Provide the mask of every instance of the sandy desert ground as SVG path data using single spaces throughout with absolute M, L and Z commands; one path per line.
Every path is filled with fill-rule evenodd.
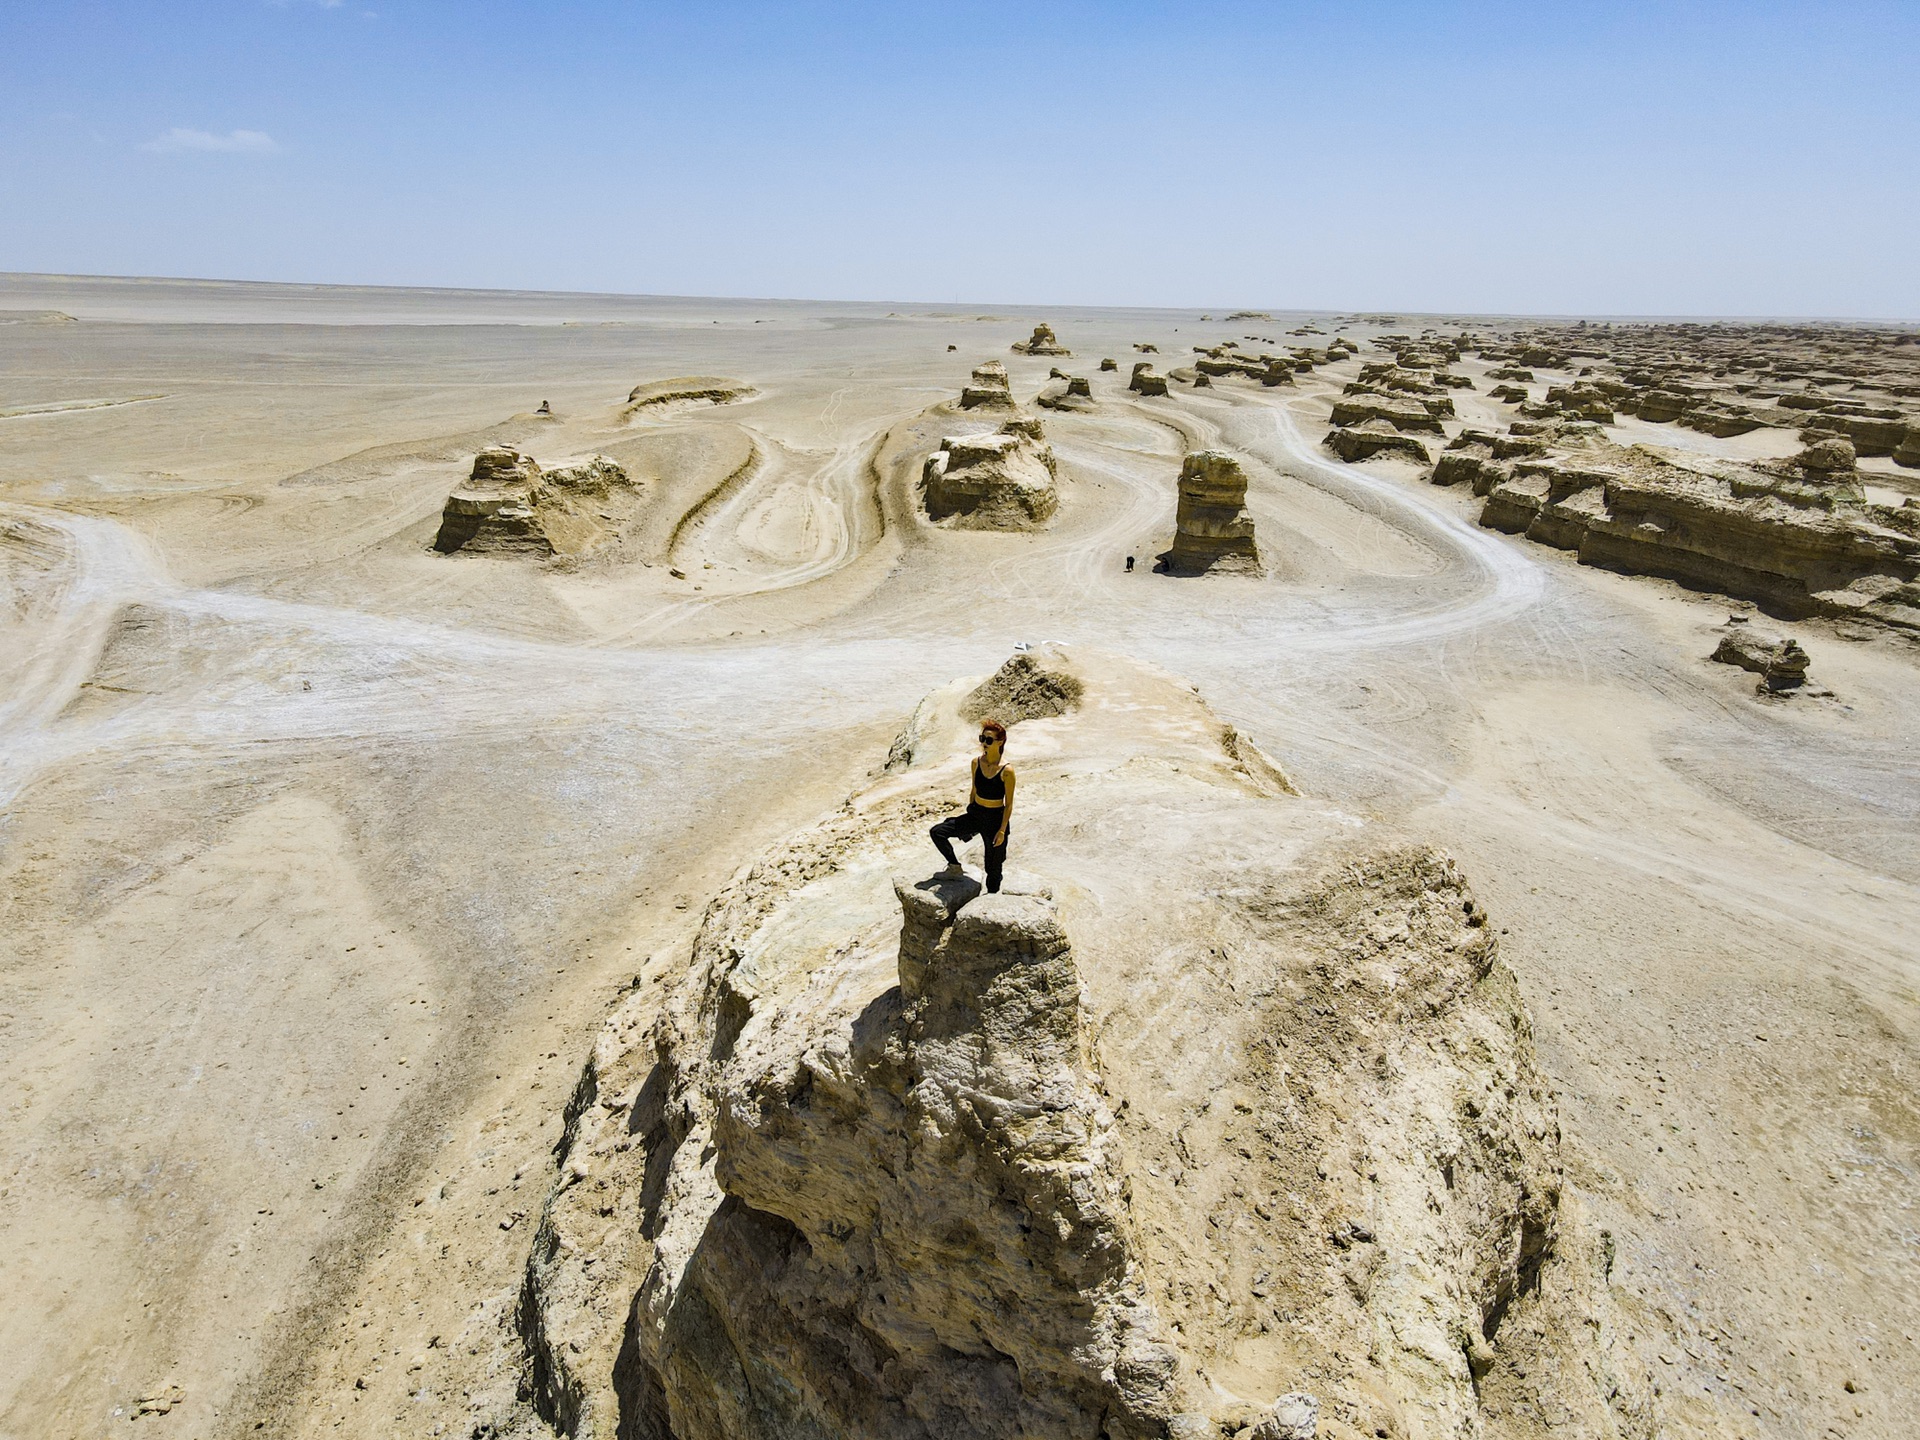
M 574 1122 L 567 1107 L 607 1018 L 681 984 L 706 910 L 736 871 L 882 781 L 891 745 L 922 700 L 1035 644 L 1177 677 L 1286 772 L 1317 829 L 1401 834 L 1451 854 L 1497 930 L 1560 1113 L 1566 1180 L 1596 1234 L 1649 1386 L 1641 1433 L 1758 1437 L 1903 1436 L 1920 1401 L 1920 654 L 1900 629 L 1815 618 L 1769 622 L 1804 645 L 1824 695 L 1765 696 L 1747 672 L 1707 660 L 1735 600 L 1608 569 L 1476 523 L 1479 501 L 1390 453 L 1349 465 L 1323 447 L 1332 405 L 1389 333 L 1513 327 L 1501 319 L 1055 311 L 345 289 L 0 276 L 0 1269 L 0 1435 L 538 1435 L 556 1418 L 528 1371 L 525 1287 Z M 1012 535 L 931 525 L 916 498 L 922 460 L 941 437 L 985 428 L 951 406 L 974 365 L 1001 360 L 1025 409 L 1056 366 L 1090 379 L 1091 409 L 1039 413 L 1059 468 L 1059 513 Z M 579 558 L 435 552 L 442 509 L 483 448 L 504 443 L 549 466 L 601 453 L 633 476 L 639 501 Z M 1209 447 L 1240 458 L 1264 574 L 1164 576 L 1182 456 Z M 1141 343 L 1169 368 L 1226 339 L 1321 346 L 1340 333 L 1359 349 L 1270 388 L 1235 376 L 1149 398 L 1126 388 Z M 1606 436 L 1750 461 L 1794 453 L 1795 436 L 1768 428 L 1727 438 L 1621 417 Z M 1471 352 L 1445 434 L 1510 418 Z M 683 376 L 732 381 L 736 398 L 629 405 L 634 389 Z M 1483 1416 L 1450 1433 L 1410 1413 L 1374 1433 L 1546 1434 L 1545 1421 Z M 1062 825 L 1058 885 L 1095 891 L 1100 857 Z M 1115 849 L 1113 894 L 1155 881 L 1151 845 Z M 1862 470 L 1881 499 L 1920 494 L 1920 472 L 1875 459 Z M 1219 1370 L 1215 1381 L 1259 1407 L 1289 1378 Z M 1011 863 L 1046 878 L 1049 828 L 1039 817 Z M 1072 357 L 1011 352 L 1044 319 Z M 1038 731 L 1060 778 L 1070 789 L 1072 736 Z M 1075 944 L 1098 1006 L 1100 946 Z M 1050 770 L 1036 761 L 1030 803 L 1045 818 Z

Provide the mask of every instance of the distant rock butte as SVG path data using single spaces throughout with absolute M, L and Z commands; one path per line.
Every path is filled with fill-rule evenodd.
M 625 409 L 630 415 L 652 408 L 680 404 L 702 403 L 723 405 L 754 396 L 757 392 L 754 387 L 741 381 L 711 376 L 687 376 L 640 384 L 630 390 Z
M 517 554 L 538 557 L 584 557 L 609 542 L 635 510 L 639 489 L 621 466 L 602 456 L 544 471 L 532 457 L 507 446 L 494 446 L 477 454 L 468 481 L 449 495 L 433 548 L 442 552 Z
M 1255 539 L 1254 520 L 1245 505 L 1247 478 L 1238 460 L 1223 451 L 1205 450 L 1187 455 L 1179 477 L 1175 541 L 1166 561 L 1169 573 L 1180 575 L 1215 573 L 1259 574 L 1262 567 Z
M 973 369 L 969 383 L 963 389 L 960 401 L 961 408 L 1012 409 L 1016 407 L 1011 394 L 1009 378 L 1004 364 L 992 359 Z
M 1043 323 L 1035 326 L 1031 337 L 1026 341 L 1014 343 L 1011 348 L 1015 352 L 1040 356 L 1069 356 L 1072 352 L 1060 343 L 1050 325 Z
M 1018 417 L 1008 421 L 995 433 L 944 438 L 922 467 L 923 500 L 930 519 L 951 522 L 957 528 L 1013 530 L 1033 529 L 1051 518 L 1058 506 L 1054 457 L 1038 418 Z

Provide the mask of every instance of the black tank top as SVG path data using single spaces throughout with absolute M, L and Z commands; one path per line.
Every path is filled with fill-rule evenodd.
M 992 777 L 985 776 L 982 771 L 980 762 L 975 760 L 973 770 L 973 785 L 975 794 L 981 801 L 994 802 L 1004 802 L 1006 793 L 1004 769 Z

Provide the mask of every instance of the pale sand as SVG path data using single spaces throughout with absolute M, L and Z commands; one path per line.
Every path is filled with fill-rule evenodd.
M 861 785 L 923 693 L 998 664 L 1017 640 L 1062 639 L 1128 653 L 1188 678 L 1316 797 L 1449 846 L 1505 931 L 1585 1186 L 1618 1236 L 1628 1285 L 1678 1330 L 1667 1401 L 1676 1427 L 1761 1435 L 1899 1434 L 1920 1396 L 1920 1120 L 1912 1093 L 1920 1003 L 1920 690 L 1910 650 L 1794 624 L 1838 702 L 1758 703 L 1748 674 L 1704 663 L 1727 602 L 1601 572 L 1470 523 L 1477 507 L 1394 463 L 1344 467 L 1317 447 L 1333 384 L 1266 391 L 1239 381 L 1143 402 L 1123 392 L 1134 340 L 1156 341 L 1163 365 L 1248 327 L 1159 312 L 1032 312 L 979 321 L 956 309 L 73 281 L 0 277 L 0 310 L 64 310 L 82 322 L 0 328 L 0 966 L 0 1165 L 0 1434 L 121 1434 L 135 1399 L 180 1384 L 170 1434 L 465 1434 L 468 1400 L 512 1365 L 511 1314 L 567 1091 L 613 995 L 679 946 L 728 871 Z M 935 531 L 913 522 L 909 478 L 951 417 L 922 417 L 985 358 L 1004 360 L 1025 403 L 1054 366 L 1092 377 L 1097 411 L 1043 417 L 1064 476 L 1060 517 L 1030 537 Z M 441 505 L 481 445 L 505 437 L 546 462 L 601 450 L 650 480 L 646 522 L 618 555 L 573 569 L 429 552 Z M 1171 539 L 1179 454 L 1209 444 L 1244 457 L 1267 578 L 1188 581 L 1148 573 Z M 632 386 L 677 375 L 726 375 L 757 387 L 754 399 L 621 419 Z M 1044 317 L 1075 353 L 1062 361 L 1008 353 Z M 1765 442 L 1684 440 L 1732 456 Z

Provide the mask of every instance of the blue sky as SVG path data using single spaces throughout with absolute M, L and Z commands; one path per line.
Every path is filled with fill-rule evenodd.
M 0 270 L 940 302 L 1360 308 L 1614 314 L 1920 316 L 1920 4 L 1562 4 L 528 5 L 290 0 L 42 5 L 0 4 Z

